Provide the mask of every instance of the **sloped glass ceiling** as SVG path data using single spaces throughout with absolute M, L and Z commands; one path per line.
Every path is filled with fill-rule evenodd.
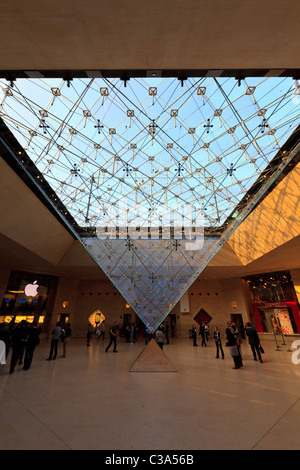
M 182 82 L 176 78 L 133 78 L 126 82 L 119 79 L 74 79 L 70 81 L 59 79 L 18 79 L 12 86 L 0 79 L 0 115 L 41 174 L 53 189 L 52 204 L 60 199 L 79 227 L 90 228 L 80 239 L 86 248 L 145 324 L 155 329 L 166 316 L 203 270 L 226 239 L 211 235 L 231 219 L 232 231 L 239 223 L 236 209 L 253 185 L 264 173 L 269 164 L 299 124 L 298 83 L 290 78 L 249 78 L 239 81 L 234 78 L 189 78 Z

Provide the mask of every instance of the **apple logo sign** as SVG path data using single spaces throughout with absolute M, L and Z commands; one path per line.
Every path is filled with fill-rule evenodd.
M 37 295 L 37 291 L 39 286 L 37 283 L 37 281 L 34 281 L 33 284 L 27 284 L 25 287 L 24 292 L 27 297 L 30 296 L 35 297 Z

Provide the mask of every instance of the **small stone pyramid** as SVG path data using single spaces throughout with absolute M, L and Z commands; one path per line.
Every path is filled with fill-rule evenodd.
M 176 368 L 172 364 L 163 351 L 158 345 L 154 339 L 151 339 L 147 346 L 141 352 L 131 367 L 129 371 L 132 372 L 177 372 Z

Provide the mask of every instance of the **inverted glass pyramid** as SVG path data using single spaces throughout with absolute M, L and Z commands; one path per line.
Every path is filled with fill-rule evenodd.
M 124 82 L 119 79 L 74 79 L 70 81 L 55 79 L 19 79 L 11 86 L 4 80 L 0 81 L 0 116 L 26 152 L 18 157 L 25 170 L 29 171 L 24 154 L 36 165 L 30 175 L 39 186 L 46 181 L 53 190 L 48 196 L 51 202 L 95 260 L 146 325 L 154 329 L 159 325 L 191 285 L 274 180 L 292 156 L 282 155 L 281 163 L 274 168 L 268 166 L 299 124 L 298 83 L 289 78 L 248 78 L 239 82 L 233 78 L 189 78 L 183 82 L 175 78 L 137 78 Z M 250 197 L 251 189 L 260 179 L 262 188 Z M 63 212 L 57 202 L 64 204 Z

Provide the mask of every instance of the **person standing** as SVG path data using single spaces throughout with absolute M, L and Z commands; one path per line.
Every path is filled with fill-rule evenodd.
M 166 344 L 169 344 L 169 326 L 168 322 L 165 322 L 165 330 Z
M 98 338 L 100 341 L 101 336 L 102 337 L 104 342 L 105 338 L 105 325 L 104 321 L 102 321 L 99 327 L 100 331 L 100 334 Z
M 137 340 L 137 325 L 136 323 L 132 323 L 131 325 L 130 334 L 130 340 L 131 344 L 135 343 Z
M 210 335 L 209 331 L 209 327 L 207 323 L 208 322 L 204 322 L 204 324 L 205 338 L 207 343 L 209 340 L 209 335 Z
M 119 328 L 118 323 L 116 320 L 113 325 L 110 329 L 109 331 L 110 337 L 110 341 L 107 347 L 106 346 L 106 351 L 107 353 L 109 349 L 112 344 L 114 345 L 113 350 L 113 352 L 118 352 L 116 349 L 117 345 L 117 341 L 119 332 Z
M 29 328 L 28 323 L 26 320 L 22 320 L 20 324 L 20 331 L 19 333 L 22 339 L 21 340 L 21 347 L 19 355 L 18 364 L 18 365 L 22 365 L 26 346 L 27 339 L 29 331 Z
M 10 374 L 12 374 L 21 356 L 22 352 L 25 348 L 28 335 L 27 322 L 24 320 L 22 320 L 20 326 L 16 325 L 17 324 L 12 324 L 11 335 L 11 343 L 12 351 L 10 365 Z
M 199 333 L 199 334 L 202 338 L 202 342 L 201 345 L 203 348 L 203 346 L 207 347 L 206 340 L 206 336 L 205 325 L 203 321 L 200 326 Z
M 0 327 L 0 340 L 4 342 L 5 346 L 5 360 L 7 360 L 8 355 L 10 347 L 10 330 L 6 323 L 2 323 Z
M 232 323 L 231 326 L 231 330 L 235 338 L 238 351 L 239 360 L 240 364 L 240 367 L 243 367 L 242 356 L 241 344 L 242 342 L 240 335 L 240 333 L 235 323 Z
M 163 331 L 161 327 L 159 327 L 156 332 L 156 341 L 160 348 L 163 350 L 164 339 L 164 335 Z
M 91 323 L 89 323 L 87 333 L 87 346 L 90 346 L 90 341 L 92 336 L 94 332 L 94 328 Z
M 41 331 L 37 328 L 37 324 L 34 322 L 30 325 L 25 351 L 24 364 L 23 369 L 25 370 L 29 370 L 31 366 L 35 349 L 39 344 L 40 342 L 39 336 Z
M 197 341 L 197 334 L 196 325 L 194 324 L 192 328 L 192 334 L 193 342 L 193 346 L 198 346 Z
M 46 359 L 49 360 L 55 360 L 57 355 L 58 345 L 59 339 L 62 333 L 61 322 L 57 322 L 55 328 L 54 327 L 51 333 L 52 337 L 49 355 L 50 356 Z
M 125 329 L 125 333 L 126 343 L 129 343 L 130 342 L 131 330 L 131 325 L 128 323 L 126 323 Z
M 147 345 L 151 340 L 152 336 L 151 331 L 149 327 L 146 327 L 145 334 L 145 345 Z
M 254 327 L 251 326 L 251 323 L 247 322 L 245 326 L 245 331 L 248 338 L 249 344 L 251 348 L 253 354 L 253 358 L 256 362 L 257 360 L 257 355 L 260 362 L 263 363 L 260 348 L 260 340 L 257 331 Z
M 71 324 L 67 322 L 66 327 L 64 330 L 64 335 L 63 333 L 62 337 L 63 353 L 61 357 L 64 358 L 66 357 L 66 353 L 68 345 L 70 340 L 71 334 Z
M 217 326 L 216 326 L 214 330 L 214 336 L 216 347 L 216 358 L 219 358 L 219 351 L 221 351 L 222 359 L 224 359 L 224 351 L 223 351 L 221 339 L 220 332 Z
M 100 334 L 100 328 L 99 324 L 96 324 L 95 331 L 95 336 L 97 337 L 97 341 L 99 340 Z
M 229 326 L 226 330 L 226 335 L 227 341 L 226 346 L 228 346 L 230 351 L 230 355 L 232 356 L 234 362 L 234 366 L 233 369 L 237 369 L 241 368 L 238 349 L 236 342 L 236 339 L 230 327 Z

